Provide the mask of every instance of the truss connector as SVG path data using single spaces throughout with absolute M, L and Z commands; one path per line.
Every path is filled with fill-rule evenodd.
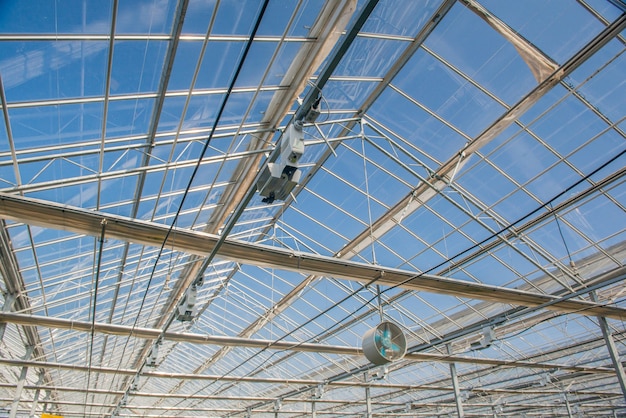
M 15 293 L 5 293 L 4 296 L 4 303 L 2 309 L 3 312 L 9 312 L 12 308 L 13 304 L 17 298 L 17 294 Z
M 321 399 L 323 396 L 325 392 L 326 386 L 325 388 L 325 384 L 318 384 L 314 390 L 312 396 L 313 399 Z
M 179 304 L 177 308 L 177 320 L 184 322 L 187 321 L 192 321 L 195 319 L 197 312 L 196 304 L 197 298 L 197 285 L 194 283 L 187 289 L 183 298 Z
M 161 345 L 161 341 L 159 338 L 154 344 L 151 349 L 150 353 L 147 360 L 146 361 L 146 365 L 149 367 L 157 367 L 158 365 L 159 346 Z
M 387 364 L 382 366 L 378 367 L 368 373 L 368 381 L 373 381 L 384 380 L 388 377 L 389 373 L 389 369 Z
M 28 345 L 24 347 L 26 348 L 25 353 L 22 359 L 25 361 L 28 361 L 31 357 L 32 353 L 34 352 L 35 346 L 33 345 Z
M 131 384 L 130 390 L 131 392 L 135 392 L 139 390 L 140 380 L 140 374 L 136 374 L 133 381 L 132 386 Z
M 463 149 L 459 152 L 458 157 L 459 157 L 456 164 L 451 176 L 448 182 L 448 184 L 452 184 L 455 177 L 459 169 L 461 163 L 466 156 L 465 148 L 467 147 L 467 142 Z
M 275 400 L 274 405 L 274 411 L 280 411 L 280 410 L 282 407 L 282 400 L 283 399 L 279 398 Z
M 10 312 L 14 303 L 17 298 L 17 294 L 13 293 L 5 293 L 4 296 L 4 303 L 2 308 L 2 312 Z M 7 323 L 3 322 L 1 323 L 0 324 L 0 341 L 2 341 L 5 333 Z
M 321 105 L 320 107 L 322 97 L 320 93 L 317 98 L 313 102 L 307 111 L 303 119 L 305 123 L 314 123 L 319 116 L 321 112 Z
M 486 326 L 482 328 L 479 340 L 471 344 L 470 347 L 473 350 L 478 350 L 490 347 L 492 343 L 495 339 L 495 335 L 494 328 L 490 326 Z
M 417 197 L 417 191 L 414 189 L 410 194 L 409 200 L 408 200 L 406 205 L 402 212 L 398 221 L 399 226 L 402 222 L 409 208 L 412 203 Z

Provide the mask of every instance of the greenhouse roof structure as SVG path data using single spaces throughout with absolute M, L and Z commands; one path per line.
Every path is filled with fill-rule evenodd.
M 626 2 L 619 0 L 98 0 L 0 2 L 0 413 L 3 417 L 561 417 L 626 415 L 626 134 Z

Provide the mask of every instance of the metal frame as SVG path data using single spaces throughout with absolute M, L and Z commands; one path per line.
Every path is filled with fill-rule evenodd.
M 213 28 L 224 5 L 217 1 L 205 35 L 186 32 L 187 0 L 178 1 L 168 34 L 117 34 L 117 0 L 105 34 L 0 34 L 0 42 L 106 42 L 104 93 L 89 97 L 57 97 L 44 100 L 14 100 L 0 80 L 0 98 L 5 136 L 0 136 L 0 172 L 7 173 L 0 186 L 0 275 L 4 306 L 0 316 L 0 367 L 16 381 L 0 383 L 0 397 L 11 409 L 11 416 L 55 410 L 70 416 L 128 415 L 165 416 L 272 414 L 290 416 L 421 415 L 474 414 L 529 414 L 620 413 L 626 410 L 620 356 L 624 340 L 623 263 L 623 227 L 596 239 L 575 217 L 582 208 L 605 204 L 626 213 L 620 194 L 626 173 L 619 147 L 599 167 L 578 167 L 576 154 L 612 135 L 624 139 L 623 117 L 612 120 L 591 93 L 598 75 L 618 63 L 622 52 L 611 52 L 595 71 L 574 86 L 569 79 L 617 41 L 623 48 L 626 14 L 611 21 L 584 1 L 577 2 L 604 30 L 510 106 L 434 43 L 449 15 L 475 15 L 536 62 L 553 65 L 555 61 L 527 36 L 474 1 L 441 1 L 413 35 L 383 23 L 402 19 L 376 2 L 327 2 L 305 37 L 293 33 L 310 3 L 294 2 L 277 29 L 253 38 L 255 45 L 277 45 L 255 85 L 195 87 L 208 43 L 230 46 L 253 40 L 247 33 L 219 34 Z M 471 135 L 395 83 L 417 52 L 423 53 L 505 110 L 479 136 Z M 323 88 L 327 120 L 306 127 L 309 160 L 301 167 L 307 175 L 289 200 L 265 206 L 254 200 L 257 169 L 269 161 L 283 125 L 301 116 Z M 101 130 L 90 140 L 25 148 L 13 124 L 13 112 L 92 103 L 104 105 Z M 441 161 L 425 153 L 374 115 L 387 94 L 401 99 L 467 142 Z M 117 95 L 111 88 L 112 66 L 119 41 L 168 42 L 157 90 Z M 405 359 L 390 366 L 389 380 L 366 381 L 372 368 L 360 358 L 359 332 L 382 314 L 403 324 L 412 344 Z M 604 128 L 563 154 L 539 126 L 571 99 L 601 122 Z M 182 125 L 193 96 L 221 96 L 229 92 L 250 94 L 251 101 L 242 106 L 236 122 L 197 129 Z M 498 153 L 509 150 L 519 135 L 527 135 L 555 159 L 522 182 L 496 162 Z M 113 138 L 107 129 L 109 104 L 142 98 L 155 102 L 147 133 Z M 394 46 L 399 51 L 384 71 L 360 72 L 352 61 L 354 45 Z M 484 202 L 465 179 L 484 165 L 514 186 L 491 203 Z M 183 42 L 203 46 L 188 88 L 175 92 L 169 85 Z M 564 165 L 577 176 L 577 182 L 550 200 L 532 192 L 531 184 Z M 172 313 L 188 285 L 204 279 L 197 319 L 190 323 L 172 323 Z M 77 186 L 96 186 L 95 204 L 88 209 L 41 198 Z M 195 167 L 218 174 L 185 190 L 170 187 L 168 178 Z M 515 193 L 526 193 L 538 209 L 512 222 L 499 206 L 515 199 Z M 127 201 L 107 201 L 101 186 L 108 180 L 133 179 L 133 194 Z M 376 218 L 361 212 L 315 181 L 321 177 L 350 191 L 352 198 L 378 210 Z M 166 99 L 186 98 L 176 129 L 159 128 Z M 402 198 L 391 201 L 371 190 L 367 183 L 378 174 L 402 188 Z M 514 273 L 509 281 L 490 286 L 475 267 L 490 264 Z M 205 158 L 176 152 L 176 146 L 190 151 L 209 136 L 224 141 Z M 433 239 L 410 222 L 426 213 L 446 230 Z M 485 326 L 494 329 L 496 345 L 481 352 L 468 351 Z M 281 54 L 294 44 L 300 48 L 278 83 L 271 70 L 283 66 Z M 566 255 L 539 234 L 555 225 L 566 229 L 560 236 Z M 355 102 L 332 96 L 333 85 L 360 86 Z M 162 346 L 158 369 L 145 368 L 146 358 L 156 343 Z M 56 162 L 67 162 L 81 174 L 49 176 Z M 417 246 L 411 256 L 388 237 L 399 234 Z M 472 247 L 451 257 L 446 246 L 458 237 Z M 346 162 L 366 166 L 362 178 L 335 165 Z M 189 192 L 195 203 L 158 212 Z M 318 208 L 330 210 L 347 225 L 328 224 Z M 116 166 L 132 152 L 140 159 L 135 169 Z M 437 210 L 445 204 L 462 214 L 462 222 Z M 251 113 L 272 92 L 263 117 Z M 523 115 L 545 101 L 550 103 L 526 121 Z M 109 168 L 104 164 L 109 155 L 123 155 Z M 89 168 L 81 159 L 98 158 L 97 168 Z M 94 237 L 100 237 L 103 219 L 107 230 L 99 248 Z M 441 264 L 421 265 L 429 253 Z M 353 10 L 357 13 L 345 33 L 340 33 Z M 83 342 L 94 355 L 84 364 Z M 377 304 L 372 285 L 384 286 Z M 473 235 L 472 228 L 482 228 L 489 238 Z M 393 261 L 378 264 L 374 251 Z M 333 394 L 315 397 L 320 386 Z M 56 259 L 47 248 L 61 248 Z M 572 246 L 568 233 L 580 240 Z M 324 68 L 315 68 L 329 54 Z M 293 105 L 302 93 L 302 106 Z

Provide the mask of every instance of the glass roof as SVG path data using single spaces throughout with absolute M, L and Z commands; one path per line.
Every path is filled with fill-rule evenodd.
M 4 1 L 0 7 L 0 293 L 0 415 L 85 417 L 524 416 L 620 416 L 626 414 L 626 380 L 620 359 L 626 355 L 626 121 L 626 4 L 619 0 L 584 0 L 505 2 L 494 0 L 339 0 L 335 1 L 223 0 Z M 367 357 L 368 331 L 389 322 L 398 326 L 406 340 L 406 355 L 385 364 L 375 364 Z M 381 356 L 403 345 L 381 330 L 373 340 Z

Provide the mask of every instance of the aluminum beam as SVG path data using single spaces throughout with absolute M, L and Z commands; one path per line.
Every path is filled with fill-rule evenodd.
M 372 410 L 371 395 L 369 386 L 366 386 L 365 388 L 366 408 L 366 412 L 365 416 L 368 418 L 372 418 L 373 417 Z
M 592 316 L 601 316 L 621 320 L 626 319 L 626 309 L 580 300 L 573 300 L 521 290 L 488 285 L 438 276 L 368 264 L 240 241 L 226 239 L 218 251 L 218 257 L 242 263 L 317 275 L 404 288 L 409 290 L 430 292 L 465 298 L 531 307 L 543 307 L 554 311 Z M 168 248 L 201 256 L 209 255 L 221 237 L 214 235 L 189 230 L 177 229 L 168 234 L 169 227 L 149 222 L 18 196 L 0 193 L 0 217 L 33 225 L 95 236 L 100 236 L 102 219 L 107 219 L 107 237 L 140 244 L 159 247 L 165 243 Z
M 453 390 L 454 392 L 455 403 L 457 412 L 457 416 L 460 418 L 464 418 L 463 405 L 459 384 L 459 381 L 456 368 L 456 364 L 452 361 L 449 365 Z M 451 344 L 447 344 L 446 347 L 448 354 L 452 354 Z
M 268 396 L 252 395 L 210 395 L 187 393 L 143 392 L 133 392 L 132 396 L 136 398 L 159 398 L 170 399 L 230 401 L 272 402 L 277 398 Z M 507 393 L 519 395 L 533 395 L 562 394 L 563 390 L 557 389 L 538 388 L 533 390 L 523 389 L 498 389 L 478 388 L 474 387 L 469 391 L 479 394 L 502 394 Z M 322 405 L 343 404 L 352 403 L 361 405 L 366 404 L 364 400 L 317 398 L 313 399 L 307 398 L 282 398 L 283 403 L 303 403 L 316 402 Z M 85 388 L 79 387 L 58 386 L 54 388 L 59 392 L 65 392 L 82 394 L 87 393 L 101 395 L 124 395 L 123 391 L 111 389 L 90 389 L 88 392 Z M 607 399 L 619 396 L 619 394 L 605 391 L 582 390 L 566 392 L 573 396 L 593 396 Z M 44 391 L 50 388 L 40 383 L 33 385 L 25 385 L 23 390 L 36 391 Z M 433 386 L 432 390 L 444 392 L 451 392 L 453 388 L 446 386 Z M 378 401 L 377 404 L 390 405 L 404 405 L 404 403 L 389 401 Z M 0 388 L 13 388 L 14 385 L 7 383 L 0 383 Z
M 370 386 L 376 389 L 395 389 L 399 391 L 408 391 L 431 390 L 450 393 L 454 389 L 450 386 L 432 385 L 419 385 L 391 384 L 383 382 L 365 382 L 360 380 L 348 382 L 326 382 L 309 379 L 296 379 L 264 378 L 240 376 L 200 375 L 195 375 L 187 373 L 167 373 L 150 371 L 145 373 L 145 377 L 164 379 L 192 379 L 198 381 L 210 381 L 219 380 L 225 382 L 239 382 L 268 384 L 307 385 L 326 384 L 335 388 L 362 387 Z M 59 363 L 47 363 L 31 361 L 4 359 L 0 359 L 0 363 L 12 367 L 48 367 L 60 370 L 69 370 L 77 372 L 87 372 L 88 368 L 83 366 Z M 496 395 L 506 393 L 510 393 L 530 395 L 538 395 L 548 393 L 560 393 L 560 390 L 555 390 L 543 388 L 519 389 L 503 389 L 474 388 L 470 389 L 477 394 L 491 394 Z M 101 373 L 127 375 L 134 375 L 135 371 L 127 369 L 119 369 L 112 367 L 97 367 L 93 369 Z M 578 394 L 596 395 L 606 400 L 620 395 L 614 393 L 582 391 Z M 160 397 L 159 393 L 144 394 L 138 396 Z M 65 388 L 69 390 L 76 390 L 80 393 L 84 388 Z M 185 395 L 177 394 L 173 395 L 167 394 L 171 398 Z M 417 402 L 414 406 L 425 405 Z M 101 389 L 96 393 L 104 393 Z
M 619 351 L 616 346 L 609 324 L 605 317 L 598 316 L 598 322 L 600 327 L 615 370 L 616 377 L 617 377 L 624 397 L 626 400 L 626 375 L 620 358 Z M 595 303 L 598 299 L 596 293 L 593 291 L 590 292 L 591 298 Z
M 9 416 L 11 418 L 15 418 L 17 413 L 19 403 L 21 399 L 23 389 L 25 384 L 28 371 L 28 366 L 24 365 L 20 373 L 20 376 L 15 389 L 14 399 L 13 400 L 12 405 Z M 34 350 L 34 347 L 30 346 L 26 348 L 26 353 L 23 360 L 29 360 Z
M 85 321 L 75 321 L 63 318 L 57 318 L 16 313 L 0 312 L 0 322 L 11 323 L 21 325 L 36 325 L 40 327 L 69 330 L 87 333 L 94 332 L 109 335 L 155 340 L 161 336 L 166 340 L 183 343 L 255 348 L 288 351 L 322 353 L 353 356 L 362 356 L 362 348 L 356 347 L 328 345 L 316 343 L 299 343 L 292 341 L 277 341 L 192 333 L 170 332 L 164 333 L 161 329 L 136 327 L 106 323 L 93 323 Z M 607 367 L 595 367 L 575 366 L 553 363 L 544 363 L 533 361 L 492 359 L 458 355 L 430 353 L 423 352 L 406 354 L 405 359 L 413 361 L 432 361 L 448 363 L 480 364 L 485 366 L 516 367 L 550 370 L 557 369 L 576 373 L 603 374 L 613 375 L 614 369 Z
M 297 54 L 280 83 L 281 89 L 275 93 L 265 112 L 261 124 L 271 128 L 251 142 L 248 149 L 268 148 L 275 129 L 284 118 L 296 98 L 301 92 L 313 73 L 327 57 L 356 8 L 356 2 L 352 0 L 342 0 L 333 2 L 327 2 L 320 12 L 309 32 L 307 37 L 315 40 L 310 43 L 304 43 Z M 233 185 L 227 188 L 220 199 L 217 210 L 213 212 L 207 222 L 206 232 L 215 233 L 222 228 L 230 215 L 245 196 L 247 191 L 255 188 L 257 169 L 262 159 L 260 155 L 245 161 L 241 162 L 236 168 L 232 177 Z M 318 85 L 318 89 L 324 87 Z

